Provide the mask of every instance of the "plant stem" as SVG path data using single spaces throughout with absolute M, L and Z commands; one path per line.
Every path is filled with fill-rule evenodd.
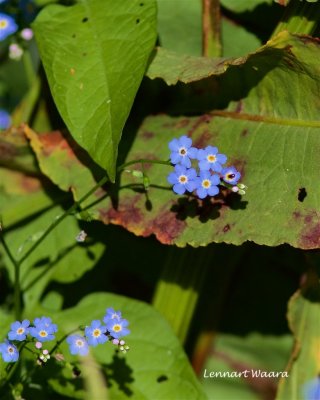
M 222 55 L 221 34 L 221 30 L 220 23 L 221 19 L 220 10 L 220 0 L 202 0 L 202 22 L 203 44 L 203 56 L 208 57 L 219 57 Z
M 2 228 L 0 225 L 0 239 L 3 245 L 5 251 L 12 263 L 14 267 L 14 291 L 15 317 L 18 321 L 19 320 L 21 316 L 21 299 L 20 278 L 20 265 L 11 252 L 4 238 L 2 230 Z
M 273 32 L 272 37 L 276 35 L 283 30 L 287 30 L 292 33 L 301 34 L 312 35 L 317 28 L 320 17 L 320 3 L 310 3 L 306 1 L 302 2 L 298 0 L 291 0 L 284 13 L 283 17 Z

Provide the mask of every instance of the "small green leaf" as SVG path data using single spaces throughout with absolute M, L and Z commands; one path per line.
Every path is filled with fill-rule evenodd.
M 117 2 L 110 0 L 83 0 L 77 4 L 69 7 L 50 5 L 42 10 L 33 25 L 40 53 L 54 99 L 61 115 L 76 141 L 80 144 L 101 167 L 107 170 L 111 180 L 114 180 L 118 146 L 122 131 L 144 73 L 148 59 L 156 38 L 156 7 L 155 0 L 124 0 Z

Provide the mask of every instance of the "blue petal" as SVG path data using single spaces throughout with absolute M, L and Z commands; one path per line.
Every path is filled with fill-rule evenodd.
M 201 187 L 197 189 L 197 194 L 200 199 L 202 199 L 206 197 L 207 195 L 207 190 Z
M 182 157 L 179 153 L 175 152 L 173 153 L 171 153 L 170 158 L 170 160 L 172 164 L 176 164 L 180 162 L 182 158 Z
M 218 185 L 220 182 L 220 177 L 217 175 L 212 175 L 210 180 L 212 185 Z
M 211 154 L 213 154 L 214 155 L 218 153 L 218 148 L 216 147 L 211 146 L 207 146 L 205 149 L 206 155 Z
M 210 169 L 211 165 L 207 160 L 203 160 L 199 162 L 199 166 L 200 170 L 201 170 L 205 171 Z
M 219 192 L 219 188 L 216 186 L 212 186 L 208 189 L 208 193 L 210 196 L 214 196 L 218 194 Z
M 180 145 L 181 145 L 187 148 L 191 147 L 192 143 L 192 139 L 184 135 L 185 136 L 183 136 L 179 139 Z
M 218 154 L 216 157 L 218 162 L 221 164 L 225 164 L 227 160 L 227 156 L 226 156 L 223 154 Z
M 188 149 L 188 156 L 192 159 L 197 159 L 198 153 L 199 150 L 193 147 L 192 147 Z
M 178 183 L 173 186 L 173 191 L 178 194 L 181 195 L 185 193 L 186 189 L 185 185 L 183 185 L 179 183 Z
M 223 171 L 222 170 L 222 168 L 221 164 L 220 164 L 217 162 L 216 162 L 212 164 L 211 167 L 212 171 L 219 172 Z
M 185 185 L 186 189 L 190 192 L 193 192 L 197 187 L 198 186 L 196 182 L 194 181 L 188 181 Z
M 195 169 L 194 168 L 190 168 L 186 173 L 187 176 L 189 180 L 195 179 L 197 177 L 197 173 Z
M 207 154 L 203 149 L 199 149 L 197 153 L 197 159 L 200 161 L 204 159 L 206 159 Z
M 167 178 L 167 180 L 170 184 L 174 184 L 177 183 L 178 179 L 177 180 L 177 176 L 175 172 L 173 172 L 169 174 Z
M 179 141 L 177 139 L 173 139 L 170 143 L 169 141 L 169 145 L 168 145 L 170 150 L 173 151 L 178 151 L 180 147 Z
M 185 168 L 189 168 L 191 167 L 191 163 L 190 159 L 186 156 L 184 156 L 183 158 L 182 156 L 181 165 L 187 167 Z

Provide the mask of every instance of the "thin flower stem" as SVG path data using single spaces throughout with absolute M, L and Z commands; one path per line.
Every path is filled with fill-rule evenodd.
M 104 176 L 97 184 L 84 195 L 81 199 L 76 202 L 67 210 L 62 214 L 57 217 L 54 221 L 46 230 L 42 235 L 18 261 L 18 264 L 21 265 L 42 242 L 62 221 L 68 216 L 75 212 L 79 206 L 99 188 L 109 181 L 108 177 Z M 165 165 L 170 165 L 169 161 L 154 160 L 142 159 L 130 161 L 121 165 L 117 169 L 118 173 L 125 169 L 127 166 L 135 164 L 144 163 L 160 164 Z
M 74 329 L 68 333 L 64 335 L 61 339 L 57 341 L 55 345 L 51 350 L 50 352 L 49 350 L 49 354 L 52 354 L 63 342 L 69 335 L 82 329 L 79 327 L 78 327 Z
M 0 239 L 4 248 L 5 251 L 12 263 L 14 267 L 14 292 L 15 316 L 17 320 L 19 320 L 21 316 L 21 298 L 20 277 L 20 265 L 11 252 L 4 238 L 2 230 L 2 226 L 0 224 Z

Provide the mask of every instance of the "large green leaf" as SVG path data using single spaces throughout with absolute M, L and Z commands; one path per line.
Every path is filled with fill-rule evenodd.
M 180 0 L 158 0 L 158 26 L 160 43 L 164 47 L 177 52 L 180 54 L 186 54 L 196 56 L 200 56 L 202 53 L 202 30 L 201 7 L 201 0 L 190 0 L 186 1 Z
M 320 80 L 316 61 L 320 51 L 318 42 L 306 37 L 298 37 L 283 33 L 257 52 L 223 75 L 218 86 L 225 99 L 230 98 L 229 111 L 217 111 L 198 117 L 173 117 L 162 115 L 148 117 L 141 127 L 127 159 L 168 159 L 169 153 L 167 142 L 186 133 L 193 138 L 196 146 L 217 145 L 222 153 L 229 155 L 229 163 L 239 168 L 242 174 L 242 181 L 250 187 L 245 197 L 224 193 L 213 201 L 202 202 L 190 197 L 177 198 L 169 188 L 165 178 L 171 169 L 165 166 L 147 165 L 147 172 L 152 184 L 148 193 L 149 203 L 143 192 L 135 190 L 141 181 L 128 173 L 123 173 L 119 193 L 111 192 L 113 203 L 108 198 L 96 204 L 97 197 L 105 197 L 104 190 L 92 197 L 94 215 L 106 223 L 119 224 L 138 235 L 147 236 L 153 233 L 164 244 L 203 246 L 211 242 L 224 242 L 238 245 L 248 240 L 272 246 L 287 243 L 303 249 L 319 248 L 320 244 L 318 223 L 319 193 L 314 183 L 318 178 L 316 167 L 319 163 L 319 133 L 320 123 L 317 109 Z M 55 149 L 56 162 L 46 154 L 45 149 L 37 154 L 43 171 L 66 191 L 67 185 L 63 186 L 65 172 L 75 163 L 79 168 L 83 168 L 65 141 Z M 83 194 L 91 188 L 95 181 L 82 178 L 90 173 L 79 170 L 71 176 L 73 190 Z M 60 163 L 59 160 L 70 158 L 69 162 Z
M 129 320 L 131 333 L 125 340 L 130 344 L 130 351 L 125 355 L 115 355 L 113 346 L 110 342 L 92 349 L 92 354 L 100 364 L 106 376 L 110 394 L 110 398 L 114 399 L 161 400 L 189 400 L 206 399 L 179 342 L 162 316 L 145 303 L 115 295 L 109 294 L 96 293 L 86 297 L 75 307 L 55 314 L 49 313 L 59 327 L 59 335 L 69 331 L 80 325 L 88 324 L 94 319 L 102 319 L 105 313 L 106 308 L 113 307 L 117 310 L 121 310 L 124 317 Z M 67 369 L 54 376 L 49 370 L 47 378 L 51 387 L 63 395 L 73 398 L 84 398 L 85 394 L 81 377 L 77 381 L 72 376 L 72 371 Z M 44 313 L 48 314 L 48 310 L 36 309 L 26 317 L 30 318 Z M 76 357 L 70 356 L 67 345 L 63 344 L 62 350 L 66 358 L 76 360 Z
M 54 99 L 61 115 L 73 136 L 82 147 L 86 149 L 92 158 L 107 171 L 111 179 L 114 179 L 118 144 L 128 115 L 145 70 L 146 64 L 156 38 L 156 7 L 155 0 L 124 0 L 118 3 L 111 0 L 82 0 L 76 5 L 69 7 L 54 5 L 46 7 L 38 16 L 33 25 L 40 53 L 46 72 Z
M 317 284 L 317 293 L 307 297 L 299 291 L 293 295 L 289 303 L 288 318 L 290 326 L 295 338 L 295 345 L 290 362 L 288 366 L 288 372 L 289 378 L 282 379 L 279 386 L 277 397 L 278 400 L 296 399 L 300 399 L 304 398 L 303 392 L 304 386 L 319 376 L 320 362 L 320 326 L 319 317 L 320 313 L 319 294 L 319 284 Z

